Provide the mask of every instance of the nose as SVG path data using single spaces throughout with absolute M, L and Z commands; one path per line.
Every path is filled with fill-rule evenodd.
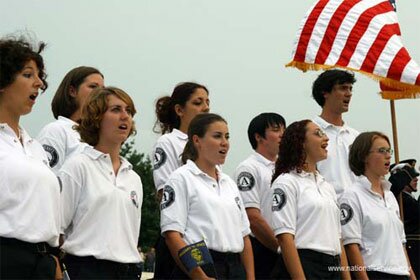
M 43 88 L 44 86 L 44 84 L 41 78 L 37 75 L 35 75 L 36 78 L 35 83 L 35 87 L 38 88 Z
M 204 106 L 202 111 L 208 113 L 210 108 L 209 104 L 208 103 L 204 103 Z

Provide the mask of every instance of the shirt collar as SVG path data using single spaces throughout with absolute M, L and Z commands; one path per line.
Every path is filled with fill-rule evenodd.
M 315 120 L 317 124 L 319 124 L 321 128 L 325 130 L 331 127 L 331 128 L 335 128 L 346 131 L 349 131 L 349 128 L 347 124 L 343 121 L 343 125 L 341 126 L 337 126 L 330 123 L 325 120 L 319 116 L 317 116 L 313 119 Z
M 68 118 L 62 116 L 58 116 L 58 120 L 65 122 L 72 125 L 79 125 L 78 123 Z
M 205 176 L 210 177 L 209 175 L 204 172 L 200 169 L 198 167 L 192 160 L 187 160 L 186 164 L 184 165 L 195 175 L 201 175 Z M 221 172 L 221 170 L 220 166 L 216 165 L 216 171 L 219 177 L 219 181 L 225 178 L 226 175 L 225 174 Z
M 181 131 L 175 128 L 172 131 L 173 134 L 177 137 L 182 140 L 186 140 L 188 139 L 188 135 Z
M 271 166 L 275 165 L 275 162 L 269 160 L 259 153 L 255 151 L 254 150 L 253 154 L 256 160 L 260 162 L 266 166 Z
M 317 180 L 325 180 L 323 176 L 322 176 L 317 169 L 315 172 L 316 173 L 308 172 L 307 172 L 303 170 L 299 173 L 295 169 L 290 172 L 293 173 L 300 177 L 304 178 L 307 177 L 315 176 L 315 177 L 320 179 Z
M 86 146 L 83 152 L 85 154 L 89 157 L 94 160 L 98 160 L 102 157 L 110 157 L 109 154 L 106 154 L 98 150 L 91 146 Z M 120 170 L 128 169 L 130 170 L 132 169 L 132 165 L 125 158 L 120 156 L 121 163 Z
M 371 183 L 366 176 L 362 175 L 359 175 L 356 180 L 359 182 L 359 183 L 364 189 L 370 191 L 368 192 L 373 192 L 371 189 L 372 185 Z M 381 180 L 381 185 L 384 191 L 389 191 L 391 187 L 391 183 L 384 179 Z
M 2 131 L 12 137 L 16 137 L 16 135 L 12 128 L 6 123 L 0 123 L 0 131 Z M 33 138 L 26 132 L 26 130 L 19 126 L 20 135 L 23 143 L 33 142 Z

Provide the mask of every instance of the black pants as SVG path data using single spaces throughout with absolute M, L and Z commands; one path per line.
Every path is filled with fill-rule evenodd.
M 17 239 L 0 237 L 0 279 L 55 279 L 56 263 L 53 257 L 49 253 L 51 248 L 46 242 L 36 243 L 31 243 L 22 241 Z
M 407 234 L 407 238 L 406 249 L 410 260 L 411 266 L 417 278 L 419 278 L 420 276 L 420 239 L 418 235 L 414 237 L 409 237 Z
M 275 270 L 275 266 L 278 260 L 281 256 L 267 248 L 260 242 L 255 238 L 251 236 L 250 238 L 252 246 L 254 259 L 255 277 L 257 279 L 272 279 L 276 278 L 277 268 Z
M 394 279 L 408 280 L 409 278 L 408 276 L 396 275 L 386 273 L 375 271 L 367 271 L 368 278 L 371 279 L 381 280 Z
M 213 260 L 213 265 L 206 265 L 202 268 L 207 276 L 218 279 L 246 279 L 246 274 L 244 268 L 241 262 L 240 255 L 239 253 L 223 253 L 212 250 L 210 250 L 211 255 Z M 189 279 L 188 275 L 187 275 L 176 265 L 170 279 Z
M 121 263 L 105 260 L 97 259 L 91 256 L 82 257 L 66 254 L 64 261 L 68 273 L 71 280 L 84 279 L 140 279 L 142 272 L 140 263 Z
M 159 236 L 159 237 L 155 247 L 156 248 L 155 265 L 154 279 L 168 279 L 170 278 L 172 273 L 177 266 L 169 250 L 165 241 L 165 238 L 160 235 Z
M 306 249 L 298 249 L 298 253 L 306 279 L 340 279 L 341 275 L 340 271 L 337 269 L 330 269 L 333 267 L 338 268 L 341 264 L 339 255 L 333 256 L 315 251 Z M 279 279 L 291 279 L 283 260 L 281 259 L 280 263 L 281 269 L 280 267 L 281 274 Z

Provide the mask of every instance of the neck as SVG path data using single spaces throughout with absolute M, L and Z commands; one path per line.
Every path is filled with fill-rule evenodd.
M 179 130 L 186 134 L 188 133 L 188 129 L 189 123 L 188 125 L 183 123 L 181 123 L 178 129 Z
M 218 179 L 217 174 L 216 166 L 215 165 L 208 162 L 199 158 L 195 161 L 195 163 L 199 169 L 208 175 L 216 180 Z
M 20 136 L 19 127 L 20 116 L 19 115 L 15 115 L 8 111 L 7 109 L 0 107 L 0 123 L 5 123 L 10 127 L 11 127 L 18 137 Z
M 302 169 L 307 172 L 310 173 L 315 173 L 317 169 L 316 168 L 316 164 L 307 160 L 306 161 Z
M 365 175 L 371 184 L 372 185 L 371 190 L 376 193 L 380 194 L 383 198 L 384 195 L 384 192 L 382 186 L 382 176 L 379 176 L 375 174 L 370 173 L 369 171 L 365 171 Z
M 80 120 L 81 116 L 81 109 L 77 109 L 70 117 L 70 119 L 74 121 L 74 122 L 78 122 Z
M 320 117 L 329 123 L 334 125 L 337 126 L 343 126 L 344 122 L 342 118 L 342 114 L 340 113 L 336 113 L 329 111 L 324 108 L 323 109 Z
M 99 142 L 94 148 L 97 150 L 110 155 L 111 160 L 115 174 L 117 174 L 121 163 L 119 155 L 121 147 L 121 144 L 117 145 L 119 144 L 103 143 Z

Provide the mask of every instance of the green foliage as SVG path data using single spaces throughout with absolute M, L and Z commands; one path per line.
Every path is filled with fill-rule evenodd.
M 134 170 L 141 178 L 143 186 L 142 222 L 141 227 L 139 244 L 143 251 L 154 246 L 160 231 L 160 223 L 159 225 L 160 218 L 159 205 L 156 200 L 156 193 L 153 180 L 153 171 L 150 159 L 142 153 L 139 153 L 134 147 L 134 140 L 133 140 L 124 144 L 121 150 L 121 156 L 125 157 L 132 165 Z

